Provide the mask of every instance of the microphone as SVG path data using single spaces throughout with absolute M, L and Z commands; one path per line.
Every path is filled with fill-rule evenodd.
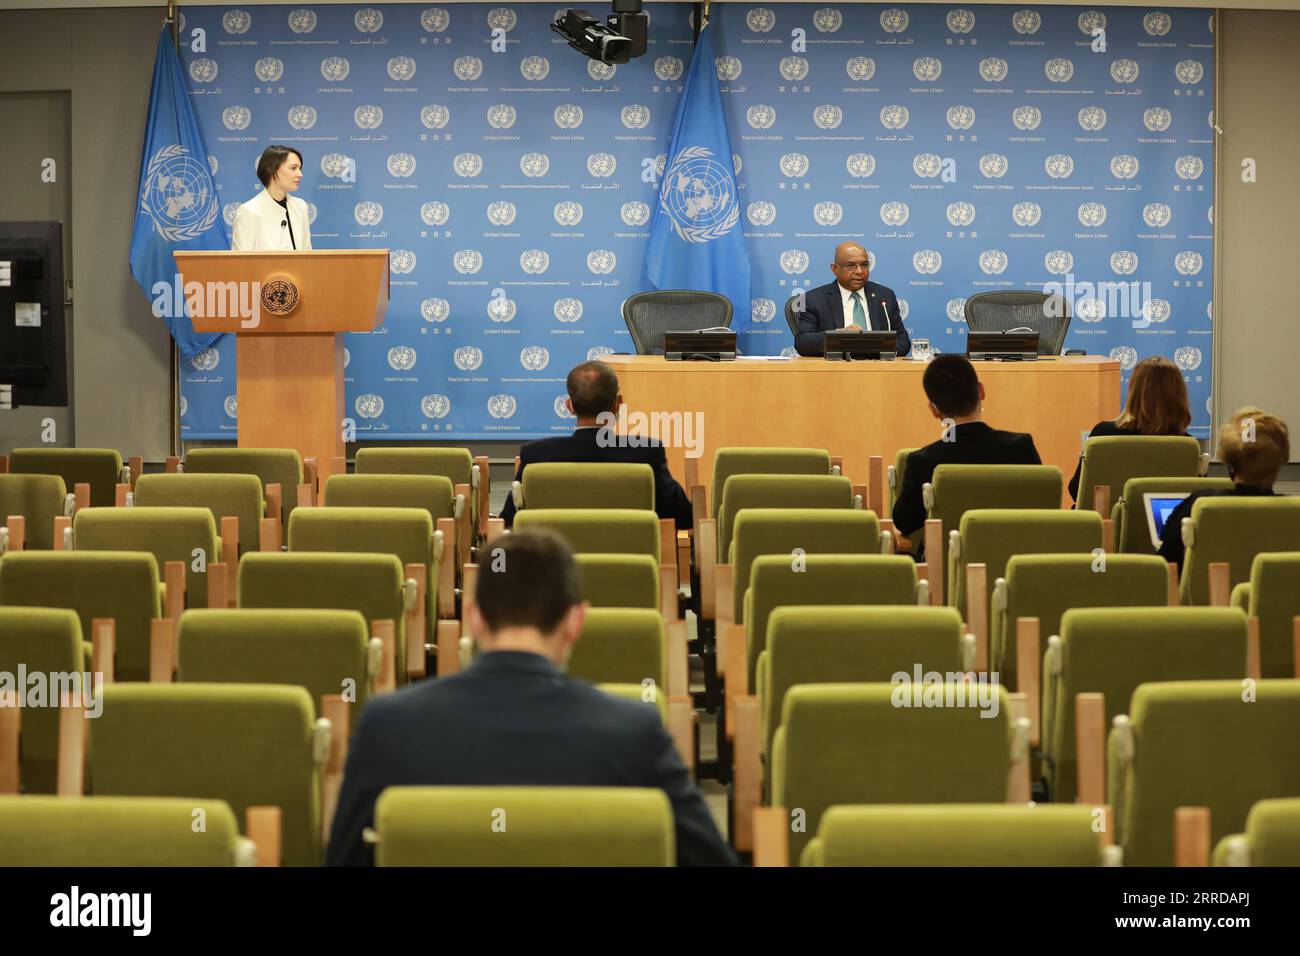
M 286 228 L 287 226 L 287 220 L 282 220 L 281 224 L 282 228 Z

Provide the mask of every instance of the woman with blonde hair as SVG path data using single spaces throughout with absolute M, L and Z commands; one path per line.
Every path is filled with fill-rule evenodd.
M 1170 360 L 1162 356 L 1153 356 L 1137 363 L 1129 380 L 1127 403 L 1117 420 L 1097 422 L 1087 437 L 1125 435 L 1162 436 L 1185 436 L 1191 420 L 1187 390 L 1181 370 Z M 1083 453 L 1068 488 L 1072 499 L 1077 499 Z
M 1255 407 L 1238 410 L 1219 432 L 1219 453 L 1234 484 L 1229 491 L 1198 491 L 1187 496 L 1168 516 L 1159 553 L 1165 560 L 1182 566 L 1184 551 L 1181 529 L 1182 519 L 1191 516 L 1194 503 L 1199 498 L 1209 496 L 1275 496 L 1273 488 L 1282 467 L 1290 460 L 1289 429 L 1280 418 Z

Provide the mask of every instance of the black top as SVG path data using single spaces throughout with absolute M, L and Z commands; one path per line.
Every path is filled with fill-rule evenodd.
M 822 356 L 825 349 L 825 332 L 845 328 L 844 304 L 839 283 L 833 282 L 826 285 L 808 290 L 805 294 L 805 309 L 797 315 L 796 350 L 802 356 Z M 868 281 L 862 291 L 866 310 L 873 330 L 884 331 L 887 317 L 889 330 L 897 332 L 897 356 L 906 356 L 911 350 L 910 337 L 902 321 L 897 298 L 893 290 L 877 283 Z
M 1122 428 L 1116 425 L 1115 420 L 1099 421 L 1089 433 L 1088 438 L 1124 435 L 1139 435 L 1135 428 L 1130 427 Z M 1072 499 L 1077 501 L 1083 455 L 1083 451 L 1081 450 L 1075 472 L 1069 483 L 1068 489 Z M 1185 431 L 1181 437 L 1189 437 Z M 1091 508 L 1091 503 L 1086 504 Z M 1122 489 L 1118 490 L 1122 493 Z
M 296 250 L 296 244 L 293 233 L 291 218 L 288 213 L 287 197 L 282 200 L 273 200 L 285 210 L 285 217 L 282 221 L 282 226 L 287 228 L 289 237 L 291 242 L 291 247 Z
M 669 471 L 663 446 L 657 440 L 645 439 L 646 445 L 614 444 L 604 447 L 598 444 L 599 427 L 584 425 L 568 435 L 537 440 L 523 445 L 520 450 L 520 464 L 514 480 L 521 481 L 525 467 L 531 463 L 540 462 L 643 463 L 651 465 L 654 476 L 654 497 L 656 514 L 662 519 L 674 519 L 678 530 L 690 529 L 694 523 L 689 497 Z M 512 495 L 508 495 L 501 514 L 507 527 L 511 527 L 516 513 Z
M 1277 496 L 1273 490 L 1244 484 L 1236 484 L 1231 490 L 1208 490 L 1193 492 L 1175 507 L 1167 518 L 1158 554 L 1168 562 L 1176 563 L 1181 571 L 1185 553 L 1181 532 L 1182 518 L 1191 517 L 1194 502 L 1202 497 L 1233 496 L 1249 497 L 1254 496 Z
M 736 859 L 722 839 L 655 706 L 606 694 L 585 682 L 568 677 L 546 658 L 533 653 L 501 651 L 483 654 L 464 672 L 418 683 L 368 701 L 349 749 L 343 785 L 326 855 L 326 865 L 373 865 L 373 845 L 363 842 L 363 830 L 374 825 L 374 803 L 386 787 L 400 785 L 468 786 L 620 786 L 663 789 L 670 799 L 674 816 L 678 865 L 735 865 Z
M 1042 464 L 1031 434 L 998 430 L 981 421 L 956 425 L 953 441 L 937 441 L 914 451 L 907 458 L 904 480 L 892 512 L 895 527 L 900 534 L 908 535 L 923 527 L 927 516 L 922 494 L 922 485 L 932 481 L 936 466 L 943 464 Z

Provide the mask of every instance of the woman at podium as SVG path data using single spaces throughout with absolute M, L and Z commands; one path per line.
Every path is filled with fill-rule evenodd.
M 303 158 L 295 148 L 272 144 L 264 150 L 257 164 L 257 174 L 265 189 L 254 198 L 240 205 L 236 213 L 233 230 L 232 251 L 246 251 L 311 250 L 311 242 L 308 206 L 305 200 L 289 195 L 298 189 L 302 176 Z

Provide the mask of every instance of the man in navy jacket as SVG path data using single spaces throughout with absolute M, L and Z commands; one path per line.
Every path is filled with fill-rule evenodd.
M 892 289 L 869 280 L 869 261 L 867 251 L 858 243 L 846 242 L 837 246 L 831 269 L 836 278 L 835 282 L 809 290 L 804 294 L 804 306 L 797 316 L 796 348 L 801 356 L 819 356 L 825 353 L 825 332 L 850 328 L 865 331 L 895 331 L 898 335 L 896 352 L 899 357 L 906 356 L 911 350 L 910 336 L 903 324 L 896 296 Z

